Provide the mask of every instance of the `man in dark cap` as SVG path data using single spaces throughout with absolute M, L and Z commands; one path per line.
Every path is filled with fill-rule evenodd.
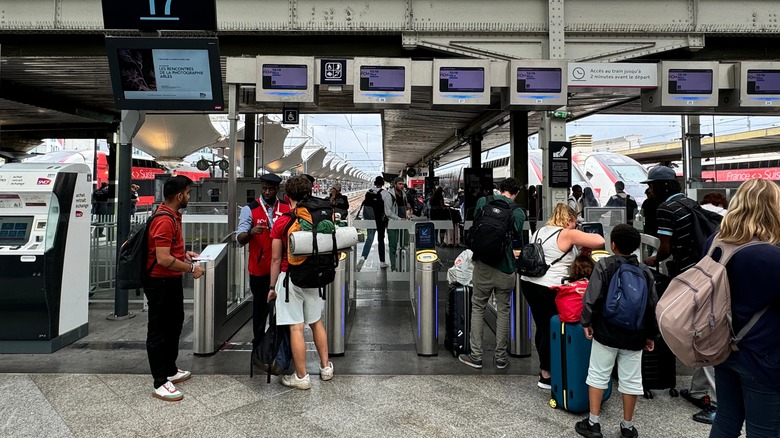
M 647 266 L 657 266 L 662 261 L 672 257 L 672 262 L 668 263 L 669 275 L 673 277 L 694 266 L 701 258 L 702 248 L 696 245 L 693 238 L 694 227 L 692 210 L 700 207 L 697 202 L 687 197 L 683 194 L 675 172 L 671 167 L 657 166 L 650 169 L 647 180 L 641 182 L 648 184 L 653 194 L 660 203 L 656 212 L 657 233 L 660 241 L 660 246 L 655 256 L 644 259 Z M 717 404 L 714 375 L 714 368 L 710 367 L 696 368 L 693 373 L 690 390 L 685 389 L 680 391 L 681 396 L 701 409 L 701 411 L 693 415 L 693 420 L 707 424 L 712 424 L 715 414 Z M 664 290 L 658 290 L 659 297 Z
M 277 198 L 279 187 L 282 180 L 278 175 L 268 173 L 260 177 L 260 186 L 261 196 L 242 208 L 236 233 L 238 242 L 242 245 L 249 244 L 249 255 L 248 268 L 250 276 L 250 286 L 253 296 L 253 343 L 255 347 L 259 344 L 264 332 L 264 318 L 270 284 L 271 252 L 271 242 L 270 231 L 276 219 L 291 210 L 289 204 Z

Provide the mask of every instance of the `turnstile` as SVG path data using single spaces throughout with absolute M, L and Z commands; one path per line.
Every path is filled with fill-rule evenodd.
M 204 275 L 193 281 L 193 354 L 200 356 L 213 355 L 248 321 L 252 318 L 252 307 L 249 300 L 236 300 L 236 289 L 245 287 L 243 283 L 235 281 L 244 271 L 243 264 L 235 269 L 231 276 L 231 263 L 237 266 L 237 260 L 231 262 L 231 258 L 238 259 L 232 243 L 209 244 L 200 254 L 197 260 L 204 269 Z M 224 239 L 232 241 L 233 237 L 230 235 Z M 241 252 L 247 248 L 239 248 Z
M 417 354 L 423 356 L 432 356 L 438 354 L 439 325 L 438 316 L 438 297 L 437 270 L 435 265 L 438 261 L 438 256 L 434 250 L 421 250 L 416 253 L 415 262 L 416 269 L 415 276 L 416 294 L 413 298 L 412 303 L 415 316 L 416 327 L 415 334 L 415 342 Z
M 532 336 L 532 318 L 529 305 L 522 294 L 520 286 L 520 276 L 516 276 L 515 281 L 515 286 L 510 295 L 510 327 L 508 343 L 508 354 L 514 357 L 529 357 L 531 354 Z M 492 331 L 496 334 L 497 314 L 495 302 L 495 297 L 491 295 L 491 299 L 488 302 L 484 316 L 484 320 Z
M 345 354 L 346 336 L 346 323 L 350 305 L 349 300 L 350 290 L 349 286 L 350 282 L 348 277 L 351 258 L 347 251 L 343 251 L 339 253 L 339 263 L 336 269 L 333 282 L 326 287 L 325 292 L 325 308 L 323 317 L 323 321 L 327 335 L 328 351 L 330 355 L 338 356 Z

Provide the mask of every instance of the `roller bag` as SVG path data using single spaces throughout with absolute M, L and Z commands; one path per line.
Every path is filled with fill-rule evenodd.
M 642 351 L 642 382 L 645 398 L 652 399 L 653 397 L 651 390 L 657 390 L 668 389 L 671 396 L 675 397 L 679 395 L 676 386 L 676 358 L 664 341 L 662 337 L 659 336 L 655 343 L 653 352 Z M 665 291 L 670 282 L 670 278 L 654 271 L 655 284 L 659 299 Z
M 456 357 L 460 354 L 466 354 L 470 353 L 469 339 L 470 333 L 471 304 L 472 288 L 459 283 L 451 284 L 448 294 L 448 297 L 445 308 L 445 335 L 444 344 L 446 349 L 452 352 L 453 356 Z
M 567 411 L 574 413 L 583 413 L 589 410 L 588 386 L 586 385 L 592 341 L 586 338 L 582 326 L 578 323 L 561 323 L 559 316 L 555 315 L 551 320 L 551 395 L 550 406 L 562 408 Z M 604 393 L 602 402 L 607 400 L 611 396 L 612 386 L 611 379 L 608 388 Z

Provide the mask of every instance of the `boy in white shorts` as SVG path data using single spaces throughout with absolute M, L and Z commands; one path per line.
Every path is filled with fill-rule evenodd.
M 610 234 L 613 256 L 602 259 L 596 264 L 583 299 L 583 310 L 581 316 L 581 322 L 587 338 L 593 339 L 587 381 L 589 388 L 589 417 L 576 423 L 575 429 L 580 435 L 590 438 L 602 438 L 599 417 L 603 392 L 607 389 L 616 360 L 618 368 L 619 391 L 622 395 L 623 407 L 623 419 L 620 424 L 621 437 L 626 438 L 638 437 L 638 432 L 633 423 L 633 417 L 638 395 L 643 395 L 641 367 L 643 350 L 652 351 L 658 332 L 655 309 L 658 300 L 654 285 L 653 275 L 646 266 L 641 266 L 641 271 L 647 284 L 647 300 L 641 327 L 635 330 L 613 324 L 604 317 L 604 306 L 613 276 L 621 264 L 627 263 L 639 267 L 639 263 L 636 255 L 630 255 L 640 246 L 640 235 L 636 229 L 626 224 L 621 224 L 616 226 Z M 642 315 L 641 307 L 634 310 L 637 314 Z M 635 285 L 642 285 L 640 279 Z
M 288 263 L 285 244 L 287 225 L 293 218 L 288 215 L 284 215 L 275 221 L 271 231 L 272 245 L 271 278 L 269 300 L 276 298 L 277 325 L 290 325 L 290 341 L 295 370 L 291 375 L 282 376 L 281 383 L 286 386 L 304 390 L 311 387 L 310 377 L 306 368 L 306 348 L 304 336 L 304 324 L 308 324 L 312 330 L 314 341 L 320 360 L 320 377 L 324 382 L 333 378 L 333 364 L 329 362 L 326 331 L 321 320 L 323 301 L 317 288 L 301 288 L 294 285 L 291 280 L 287 280 L 287 291 L 284 286 Z M 285 184 L 285 191 L 292 209 L 305 197 L 311 194 L 311 183 L 306 176 L 300 175 L 288 179 Z

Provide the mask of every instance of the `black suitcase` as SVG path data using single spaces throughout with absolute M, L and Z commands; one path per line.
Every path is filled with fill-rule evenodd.
M 677 397 L 679 394 L 676 388 L 676 358 L 660 335 L 655 343 L 653 352 L 642 351 L 642 381 L 645 398 L 650 399 L 654 398 L 651 390 L 669 389 L 669 394 L 673 397 Z M 655 283 L 657 293 L 660 298 L 665 291 L 669 284 L 670 278 L 654 271 Z
M 460 354 L 466 354 L 470 353 L 469 339 L 470 333 L 471 304 L 472 288 L 457 283 L 450 286 L 445 309 L 445 335 L 444 344 L 446 349 L 452 352 L 453 356 L 456 357 Z

